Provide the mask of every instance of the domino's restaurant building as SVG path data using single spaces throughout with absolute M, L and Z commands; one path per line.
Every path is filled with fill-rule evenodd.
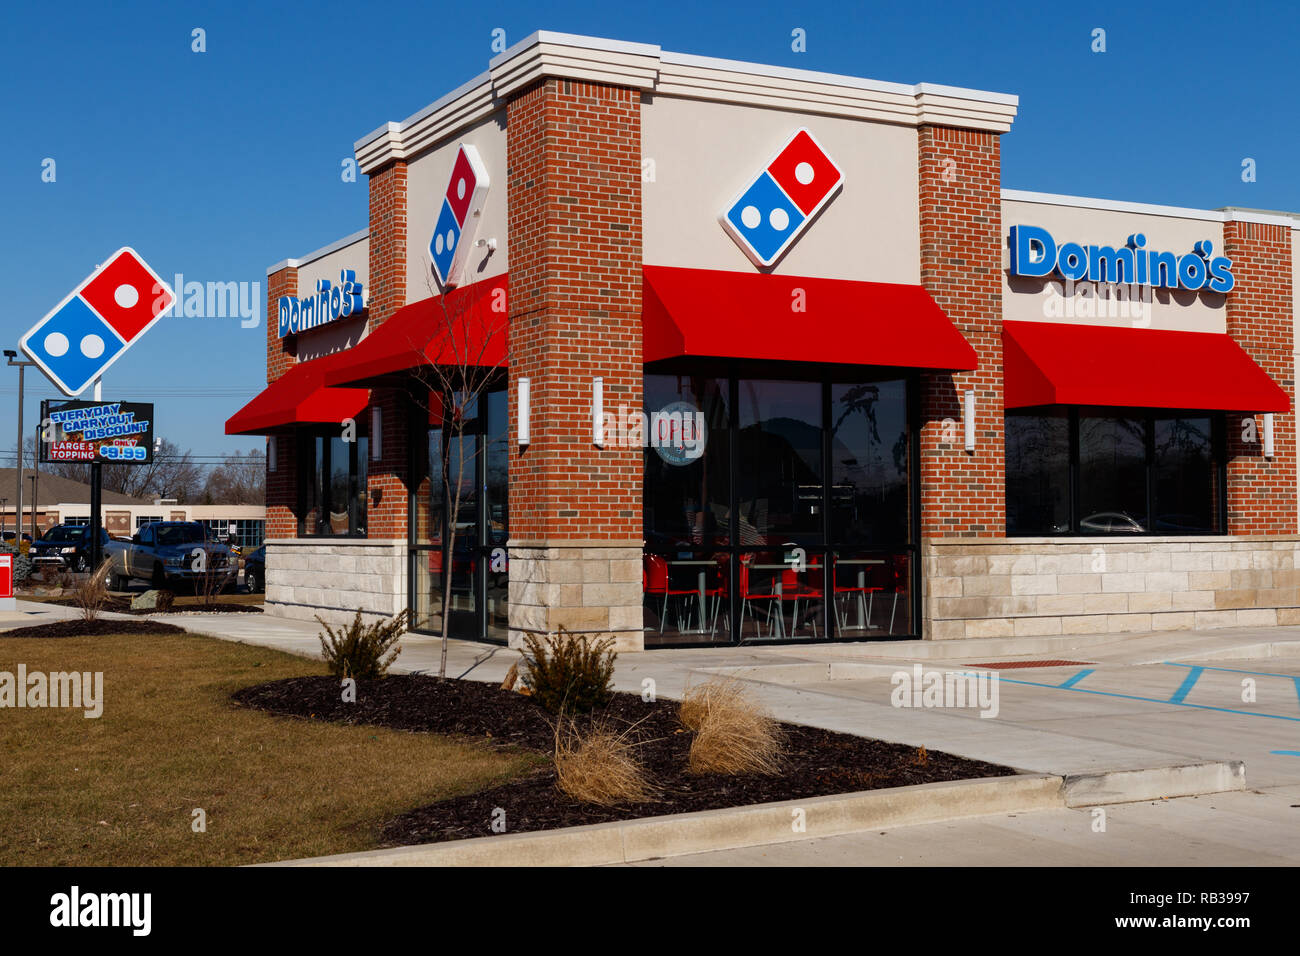
M 1186 209 L 1003 189 L 999 149 L 1017 114 L 1016 96 L 921 84 L 912 86 L 671 53 L 652 45 L 539 32 L 492 59 L 485 72 L 402 122 L 389 122 L 355 143 L 356 160 L 370 181 L 367 228 L 268 270 L 267 388 L 228 420 L 227 432 L 268 436 L 267 613 L 332 620 L 411 610 L 414 630 L 502 643 L 557 628 L 614 635 L 623 650 L 670 645 L 1060 635 L 1300 622 L 1294 388 L 1297 216 L 1235 209 Z M 488 382 L 459 422 L 432 369 L 470 365 Z M 460 486 L 455 545 L 448 546 L 453 496 L 441 463 Z M 443 575 L 451 575 L 451 619 L 441 619 Z

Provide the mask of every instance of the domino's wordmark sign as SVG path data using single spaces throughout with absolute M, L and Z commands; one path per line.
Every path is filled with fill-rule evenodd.
M 760 267 L 770 267 L 778 261 L 843 185 L 843 173 L 806 127 L 795 132 L 719 217 L 722 227 L 753 262 Z
M 47 400 L 42 403 L 42 419 L 40 459 L 43 463 L 74 462 L 130 463 L 144 464 L 152 461 L 154 408 L 151 403 L 141 403 Z
M 20 339 L 19 346 L 65 395 L 76 396 L 101 375 L 154 325 L 175 302 L 174 292 L 132 248 L 122 247 Z

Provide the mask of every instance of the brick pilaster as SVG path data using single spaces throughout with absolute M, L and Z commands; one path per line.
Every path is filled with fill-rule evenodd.
M 369 177 L 369 285 L 367 301 L 368 325 L 372 331 L 406 303 L 407 251 L 407 164 L 398 159 L 371 173 Z M 407 404 L 402 393 L 394 389 L 373 389 L 370 405 L 381 409 L 383 431 L 380 460 L 369 462 L 368 484 L 369 500 L 367 536 L 371 538 L 398 539 L 407 537 L 408 501 L 408 442 L 406 434 Z
M 1257 416 L 1254 442 L 1245 442 L 1242 416 L 1229 414 L 1227 478 L 1228 531 L 1233 534 L 1296 534 L 1296 432 L 1293 327 L 1291 229 L 1282 225 L 1229 221 L 1224 225 L 1224 254 L 1232 260 L 1236 286 L 1226 297 L 1227 332 L 1291 397 L 1293 412 L 1274 415 L 1275 455 L 1270 461 L 1263 456 L 1263 415 Z
M 278 336 L 278 300 L 283 296 L 297 296 L 298 272 L 297 267 L 289 266 L 267 276 L 267 283 L 267 380 L 268 384 L 275 381 L 293 365 L 296 359 L 285 340 Z
M 1001 332 L 1002 293 L 1001 250 L 1000 140 L 998 134 L 924 125 L 919 130 L 921 277 L 923 285 L 973 347 L 980 363 L 974 372 L 922 374 L 921 483 L 921 524 L 923 537 L 1005 535 L 1004 413 Z M 962 395 L 968 388 L 976 391 L 976 449 L 965 452 Z
M 292 429 L 284 429 L 275 433 L 276 451 L 276 470 L 271 472 L 269 457 L 267 462 L 266 485 L 266 516 L 265 535 L 267 539 L 292 538 L 298 535 L 298 507 L 295 435 Z
M 642 229 L 640 95 L 635 89 L 546 77 L 507 104 L 510 277 L 510 400 L 511 641 L 523 630 L 552 630 L 561 623 L 572 630 L 614 633 L 625 648 L 642 644 L 640 557 L 642 529 L 642 449 L 608 445 L 601 449 L 592 442 L 592 381 L 603 378 L 605 411 L 639 410 L 642 404 L 641 309 Z M 531 444 L 518 445 L 518 379 L 531 379 Z

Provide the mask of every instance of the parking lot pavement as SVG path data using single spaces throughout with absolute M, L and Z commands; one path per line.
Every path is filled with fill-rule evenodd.
M 1252 790 L 1110 806 L 1102 808 L 1055 810 L 981 817 L 805 840 L 799 842 L 703 853 L 631 864 L 641 866 L 1294 866 L 1300 864 L 1300 785 L 1263 790 Z
M 877 735 L 1039 772 L 1073 773 L 1140 766 L 1204 760 L 1243 760 L 1248 786 L 1261 788 L 1300 783 L 1300 728 L 1300 660 L 1278 658 L 1254 662 L 1168 662 L 1132 665 L 1079 664 L 1064 667 L 1020 668 L 997 671 L 997 716 L 984 718 L 977 707 L 912 708 L 891 706 L 895 685 L 888 675 L 862 680 L 829 680 L 798 683 L 798 690 L 870 706 Z M 961 664 L 925 665 L 925 671 L 972 672 Z

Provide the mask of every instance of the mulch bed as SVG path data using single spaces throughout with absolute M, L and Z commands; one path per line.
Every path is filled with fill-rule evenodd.
M 181 628 L 170 624 L 159 622 L 100 619 L 93 621 L 76 618 L 0 631 L 0 638 L 66 638 L 128 633 L 154 635 L 187 633 Z
M 932 751 L 922 755 L 917 748 L 785 723 L 785 757 L 780 775 L 691 775 L 684 772 L 692 736 L 677 720 L 677 701 L 643 702 L 639 696 L 620 693 L 597 717 L 620 729 L 629 726 L 650 780 L 662 790 L 658 800 L 609 808 L 576 802 L 558 790 L 550 764 L 525 777 L 491 789 L 415 809 L 382 825 L 383 846 L 397 846 L 493 835 L 490 827 L 496 808 L 505 809 L 507 830 L 514 833 L 926 783 L 1015 774 L 1010 768 Z M 555 739 L 549 714 L 527 696 L 502 690 L 494 683 L 395 674 L 382 681 L 358 681 L 357 703 L 343 703 L 338 679 L 326 676 L 287 679 L 245 688 L 232 695 L 238 703 L 277 714 L 349 724 L 377 725 L 399 730 L 464 735 L 498 746 L 513 746 L 550 756 Z
M 111 595 L 105 601 L 103 610 L 112 612 L 129 614 L 142 617 L 157 614 L 224 612 L 235 613 L 263 613 L 263 608 L 256 605 L 229 603 L 207 603 L 173 604 L 167 611 L 160 611 L 155 608 L 145 608 L 135 609 L 131 608 L 131 598 Z M 70 607 L 79 607 L 75 599 L 60 597 L 47 599 L 44 603 Z

